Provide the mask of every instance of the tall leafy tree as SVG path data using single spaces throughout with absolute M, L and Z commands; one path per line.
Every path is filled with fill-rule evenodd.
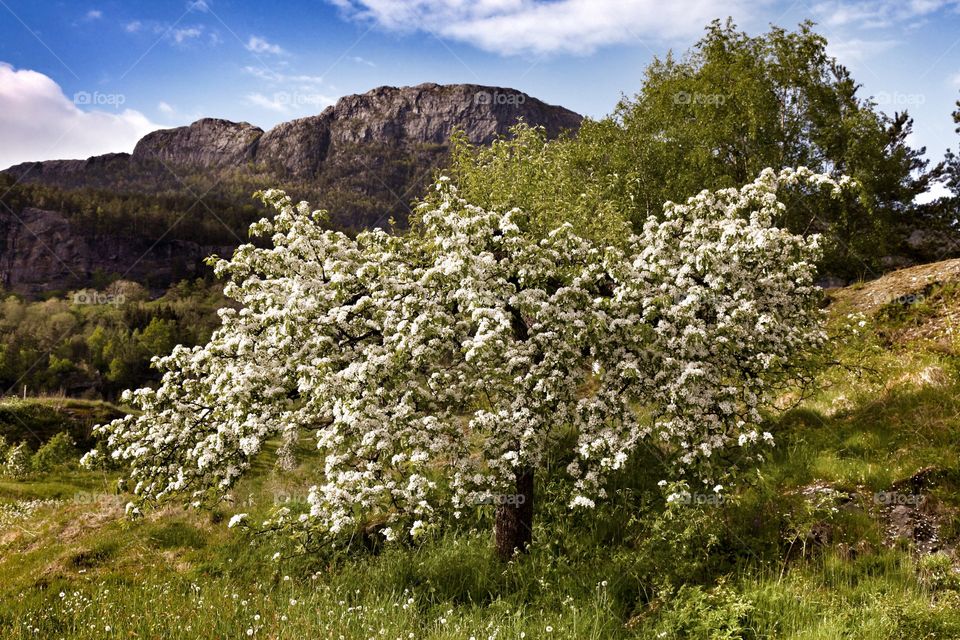
M 622 100 L 610 116 L 597 121 L 586 120 L 575 139 L 548 142 L 520 129 L 516 138 L 485 149 L 458 149 L 453 156 L 453 176 L 470 200 L 498 207 L 516 206 L 543 219 L 562 218 L 576 224 L 583 233 L 613 241 L 622 237 L 622 219 L 639 228 L 649 215 L 660 215 L 665 201 L 682 202 L 702 189 L 726 188 L 752 181 L 765 168 L 805 167 L 834 176 L 848 175 L 856 180 L 860 189 L 836 200 L 805 189 L 781 195 L 787 206 L 775 221 L 796 233 L 823 233 L 825 254 L 820 265 L 828 272 L 847 277 L 869 275 L 882 269 L 881 258 L 898 252 L 912 225 L 919 223 L 912 199 L 927 188 L 932 176 L 920 150 L 906 144 L 913 125 L 908 113 L 885 115 L 872 100 L 859 96 L 860 88 L 847 69 L 826 54 L 826 41 L 807 21 L 793 31 L 775 27 L 760 36 L 749 36 L 730 22 L 715 22 L 708 27 L 703 38 L 682 58 L 670 54 L 649 64 L 638 94 Z
M 769 32 L 752 38 L 730 22 L 715 21 L 686 57 L 656 59 L 647 70 L 641 91 L 632 99 L 623 100 L 609 119 L 597 125 L 587 125 L 581 135 L 585 145 L 597 138 L 610 150 L 608 172 L 619 177 L 611 186 L 635 221 L 658 209 L 663 201 L 681 201 L 703 188 L 722 188 L 751 180 L 765 167 L 803 166 L 835 176 L 848 175 L 859 183 L 859 196 L 836 200 L 802 194 L 803 200 L 787 200 L 789 206 L 778 222 L 797 232 L 822 232 L 826 238 L 825 267 L 849 275 L 879 268 L 879 257 L 897 250 L 911 219 L 913 198 L 927 188 L 930 180 L 922 149 L 913 149 L 906 143 L 913 124 L 906 112 L 887 116 L 871 100 L 859 97 L 859 87 L 847 69 L 826 54 L 826 40 L 806 21 L 794 33 L 774 26 Z

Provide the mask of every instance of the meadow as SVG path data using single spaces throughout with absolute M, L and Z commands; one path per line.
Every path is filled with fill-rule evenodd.
M 269 450 L 218 509 L 203 512 L 170 505 L 133 522 L 123 517 L 127 496 L 116 487 L 123 470 L 83 470 L 72 464 L 0 481 L 0 638 L 59 638 L 491 638 L 952 638 L 960 636 L 960 578 L 954 548 L 960 537 L 960 336 L 960 292 L 952 261 L 834 292 L 830 310 L 832 327 L 847 327 L 829 362 L 804 387 L 787 391 L 766 421 L 777 442 L 767 459 L 721 500 L 663 501 L 655 455 L 638 454 L 616 479 L 609 498 L 588 515 L 571 514 L 564 505 L 560 459 L 540 477 L 533 549 L 505 564 L 494 559 L 490 531 L 492 507 L 482 506 L 418 543 L 381 547 L 360 531 L 335 546 L 298 546 L 282 538 L 228 529 L 228 519 L 242 510 L 255 522 L 286 502 L 301 502 L 318 461 L 309 450 L 300 451 L 295 470 L 277 468 Z M 4 400 L 0 407 L 0 428 L 12 435 L 31 430 L 49 439 L 61 418 L 79 441 L 89 425 L 119 410 L 107 404 L 47 398 Z

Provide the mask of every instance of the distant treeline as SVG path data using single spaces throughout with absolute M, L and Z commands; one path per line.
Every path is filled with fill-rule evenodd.
M 246 239 L 248 226 L 263 215 L 263 211 L 249 193 L 226 198 L 223 193 L 199 197 L 185 191 L 172 191 L 153 193 L 136 193 L 89 187 L 70 189 L 24 181 L 17 183 L 12 175 L 0 174 L 0 216 L 9 209 L 18 215 L 25 208 L 30 207 L 60 212 L 83 234 L 98 234 L 186 240 L 200 244 L 221 245 L 237 244 L 237 238 Z
M 7 395 L 65 394 L 69 396 L 114 399 L 123 389 L 140 387 L 156 379 L 156 374 L 149 366 L 151 357 L 166 355 L 177 344 L 192 345 L 205 342 L 220 322 L 215 310 L 228 304 L 217 284 L 199 280 L 175 284 L 160 299 L 148 300 L 146 291 L 135 283 L 117 282 L 102 292 L 83 292 L 42 301 L 26 301 L 14 295 L 5 295 L 0 303 L 0 393 Z

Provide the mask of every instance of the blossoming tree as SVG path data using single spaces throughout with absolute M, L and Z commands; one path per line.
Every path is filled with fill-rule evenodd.
M 793 358 L 822 341 L 814 272 L 816 238 L 804 239 L 774 227 L 771 220 L 782 208 L 775 195 L 782 184 L 841 187 L 825 177 L 803 170 L 767 171 L 745 188 L 701 193 L 684 204 L 666 203 L 663 214 L 619 246 L 597 246 L 565 224 L 538 238 L 517 227 L 515 212 L 488 212 L 461 200 L 447 180 L 438 182 L 436 205 L 421 209 L 415 231 L 402 236 L 371 230 L 353 238 L 324 228 L 324 215 L 273 190 L 262 196 L 278 213 L 253 225 L 252 232 L 272 239 L 272 247 L 243 246 L 215 267 L 240 309 L 221 310 L 222 326 L 203 347 L 178 347 L 153 363 L 163 373 L 160 385 L 124 394 L 140 412 L 97 428 L 113 458 L 129 463 L 137 500 L 129 509 L 180 494 L 199 504 L 222 495 L 237 481 L 269 440 L 281 441 L 280 456 L 308 435 L 325 456 L 303 514 L 280 513 L 281 523 L 334 535 L 377 516 L 386 540 L 423 534 L 438 518 L 480 503 L 496 502 L 495 545 L 503 558 L 531 543 L 534 477 L 552 430 L 562 426 L 576 431 L 575 459 L 569 466 L 570 508 L 589 508 L 604 495 L 604 479 L 621 467 L 641 442 L 653 443 L 668 456 L 675 474 L 711 478 L 711 456 L 719 450 L 763 444 L 758 414 L 773 381 L 787 373 Z

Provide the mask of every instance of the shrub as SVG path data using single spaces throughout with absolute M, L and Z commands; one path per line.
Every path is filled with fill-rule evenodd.
M 729 587 L 721 583 L 709 590 L 699 586 L 683 585 L 674 593 L 664 598 L 665 608 L 660 615 L 657 637 L 672 638 L 698 638 L 714 640 L 738 638 L 742 638 L 748 629 L 750 615 L 755 608 L 752 602 Z
M 5 475 L 16 479 L 20 479 L 26 477 L 30 471 L 31 452 L 26 442 L 20 442 L 19 444 L 11 448 L 7 451 L 3 470 Z
M 960 577 L 954 567 L 950 557 L 942 552 L 921 557 L 918 563 L 920 582 L 932 591 L 957 590 L 960 586 Z
M 67 432 L 60 432 L 41 447 L 32 458 L 32 466 L 35 471 L 43 472 L 48 471 L 71 462 L 76 462 L 79 456 L 72 438 Z

